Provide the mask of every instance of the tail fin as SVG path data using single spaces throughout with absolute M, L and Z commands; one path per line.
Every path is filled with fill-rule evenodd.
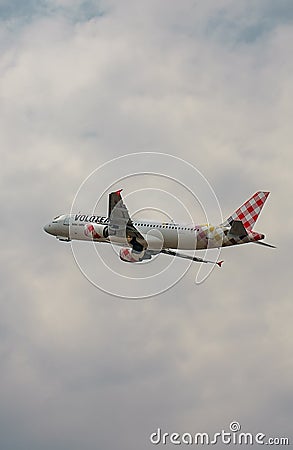
M 246 230 L 251 231 L 256 221 L 269 194 L 269 192 L 258 191 L 229 217 L 224 221 L 222 225 L 225 226 L 232 225 L 232 222 L 237 220 L 242 222 Z

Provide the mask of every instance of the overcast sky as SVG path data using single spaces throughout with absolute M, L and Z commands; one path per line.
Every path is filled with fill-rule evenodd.
M 293 438 L 292 275 L 291 249 L 292 199 L 293 86 L 292 81 L 293 3 L 289 0 L 185 0 L 181 1 L 55 0 L 0 0 L 0 63 L 1 239 L 0 368 L 0 447 L 4 450 L 143 450 L 153 448 L 148 436 L 159 427 L 168 432 L 216 432 L 238 419 L 243 430 Z M 272 191 L 255 229 L 266 234 L 266 241 L 278 245 L 276 250 L 251 245 L 223 250 L 224 267 L 214 271 L 204 283 L 196 285 L 190 272 L 170 290 L 153 298 L 138 301 L 121 299 L 103 293 L 88 282 L 78 269 L 68 244 L 59 242 L 43 232 L 42 227 L 55 215 L 69 211 L 78 186 L 96 168 L 111 159 L 131 152 L 158 151 L 182 158 L 200 170 L 216 192 L 225 217 L 257 190 Z M 184 260 L 177 263 L 178 271 L 187 266 Z M 101 215 L 106 213 L 107 196 Z

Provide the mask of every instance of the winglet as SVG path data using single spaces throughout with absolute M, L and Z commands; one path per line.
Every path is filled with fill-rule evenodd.
M 117 204 L 122 200 L 121 195 L 121 193 L 123 189 L 121 189 L 110 193 L 109 195 L 108 206 L 108 217 L 110 218 L 112 211 Z
M 216 264 L 220 267 L 221 267 L 224 261 L 223 260 L 221 261 L 216 262 Z

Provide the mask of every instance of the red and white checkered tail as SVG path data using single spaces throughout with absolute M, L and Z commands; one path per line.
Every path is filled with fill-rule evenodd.
M 258 191 L 229 217 L 223 222 L 222 226 L 227 226 L 231 225 L 232 221 L 236 220 L 240 220 L 248 231 L 252 230 L 255 223 L 270 192 Z

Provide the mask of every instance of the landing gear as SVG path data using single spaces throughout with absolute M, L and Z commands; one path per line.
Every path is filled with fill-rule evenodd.
M 144 247 L 138 242 L 137 241 L 135 237 L 133 237 L 130 242 L 129 242 L 133 249 L 133 252 L 136 253 L 142 253 L 144 249 Z

